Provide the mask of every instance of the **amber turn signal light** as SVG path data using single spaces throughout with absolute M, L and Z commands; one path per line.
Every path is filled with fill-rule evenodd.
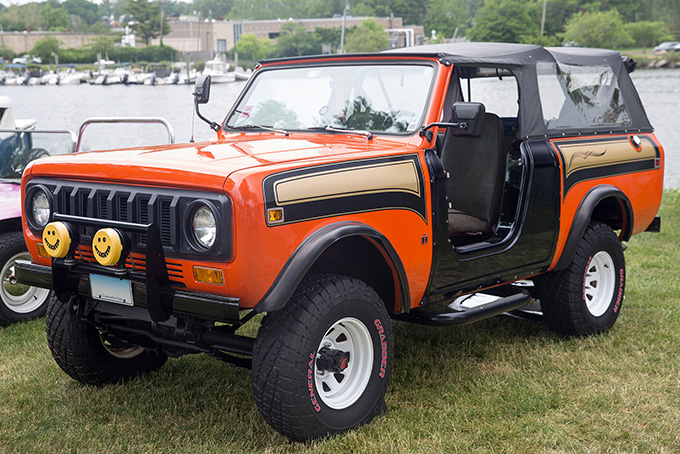
M 193 270 L 194 279 L 198 282 L 203 283 L 213 284 L 217 284 L 221 285 L 224 284 L 224 278 L 222 270 L 218 269 L 195 266 L 194 265 Z
M 41 257 L 45 258 L 49 258 L 50 257 L 44 244 L 42 243 L 37 243 L 37 247 L 38 255 Z
M 268 211 L 268 219 L 269 223 L 278 223 L 283 222 L 284 218 L 284 215 L 283 208 L 273 208 Z

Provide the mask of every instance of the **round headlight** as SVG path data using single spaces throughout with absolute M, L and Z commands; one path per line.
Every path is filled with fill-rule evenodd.
M 196 209 L 193 215 L 191 224 L 196 241 L 202 246 L 209 250 L 214 245 L 217 234 L 217 225 L 215 217 L 211 209 L 207 205 L 203 205 Z
M 43 228 L 48 224 L 50 216 L 50 203 L 46 193 L 42 190 L 36 190 L 31 199 L 31 214 L 34 222 L 38 227 Z

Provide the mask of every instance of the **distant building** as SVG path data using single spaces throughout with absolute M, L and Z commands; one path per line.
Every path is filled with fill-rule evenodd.
M 219 53 L 224 53 L 232 49 L 237 41 L 245 34 L 252 34 L 259 38 L 274 40 L 279 36 L 281 27 L 285 22 L 292 22 L 300 25 L 310 32 L 317 28 L 334 28 L 342 26 L 342 17 L 327 18 L 247 21 L 199 21 L 196 16 L 181 16 L 179 20 L 171 21 L 171 32 L 163 37 L 163 44 L 170 46 L 183 53 L 194 55 L 198 51 L 198 58 L 208 59 Z M 59 40 L 61 48 L 79 48 L 89 46 L 100 35 L 62 32 L 23 31 L 25 32 L 0 32 L 0 47 L 7 47 L 17 54 L 29 53 L 38 41 L 47 36 L 53 36 Z M 388 33 L 393 48 L 424 44 L 425 39 L 423 26 L 404 25 L 401 17 L 353 17 L 346 17 L 346 29 L 361 25 L 364 20 L 371 19 L 384 28 Z M 116 31 L 122 34 L 121 44 L 126 46 L 141 47 L 143 42 L 117 23 Z M 160 45 L 160 38 L 151 40 L 152 45 Z M 336 50 L 328 48 L 324 50 L 331 54 Z
M 85 47 L 94 42 L 98 35 L 63 32 L 27 32 L 29 31 L 17 32 L 0 32 L 0 47 L 5 47 L 10 49 L 17 54 L 25 54 L 30 52 L 34 47 L 38 41 L 47 36 L 51 36 L 60 41 L 60 47 L 65 48 L 78 48 Z
M 179 20 L 171 22 L 171 32 L 163 37 L 163 44 L 170 46 L 181 52 L 192 53 L 199 52 L 202 57 L 211 57 L 217 53 L 223 53 L 231 50 L 243 35 L 251 34 L 259 38 L 274 40 L 279 36 L 281 27 L 284 23 L 292 22 L 302 26 L 310 32 L 317 28 L 334 28 L 342 26 L 342 17 L 329 18 L 274 20 L 242 21 L 211 21 L 199 22 L 195 16 L 182 16 Z M 404 26 L 401 17 L 346 17 L 346 29 L 358 26 L 366 19 L 371 19 L 383 27 L 388 33 L 393 47 L 405 47 L 409 45 L 419 45 L 425 42 L 424 30 L 422 26 Z M 158 45 L 161 41 L 157 38 L 152 40 L 151 44 Z

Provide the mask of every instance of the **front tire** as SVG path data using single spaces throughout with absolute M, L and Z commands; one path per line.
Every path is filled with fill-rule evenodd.
M 534 280 L 544 317 L 549 328 L 563 334 L 584 336 L 606 331 L 614 325 L 619 315 L 624 296 L 625 284 L 625 261 L 620 241 L 610 227 L 599 223 L 592 223 L 587 227 L 578 249 L 571 263 L 563 271 L 551 272 Z
M 47 306 L 46 328 L 48 345 L 55 360 L 64 372 L 80 382 L 91 385 L 101 385 L 114 382 L 157 369 L 166 362 L 168 356 L 141 347 L 116 341 L 108 338 L 69 308 L 69 303 L 63 303 L 54 297 Z
M 262 416 L 276 430 L 289 438 L 301 441 L 346 431 L 369 421 L 386 409 L 384 397 L 390 379 L 393 354 L 393 338 L 390 319 L 383 302 L 374 290 L 362 281 L 345 276 L 331 275 L 319 275 L 305 278 L 285 308 L 266 316 L 258 333 L 254 350 L 251 374 L 255 399 Z
M 9 232 L 0 235 L 0 326 L 6 326 L 13 323 L 37 318 L 44 315 L 51 292 L 46 289 L 26 285 L 17 282 L 15 274 L 16 260 L 31 260 L 25 244 L 23 234 L 19 232 Z

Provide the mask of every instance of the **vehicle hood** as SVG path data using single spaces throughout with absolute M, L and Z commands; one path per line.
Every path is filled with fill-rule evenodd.
M 349 154 L 353 157 L 363 157 L 367 154 L 376 155 L 395 152 L 400 148 L 414 149 L 415 147 L 391 140 L 376 139 L 369 141 L 363 138 L 332 136 L 294 138 L 270 137 L 243 137 L 210 142 L 82 153 L 57 156 L 34 161 L 25 173 L 33 176 L 55 176 L 66 179 L 80 179 L 122 182 L 138 184 L 142 182 L 172 187 L 181 187 L 203 189 L 221 189 L 230 175 L 235 172 L 246 169 L 312 160 L 322 162 L 337 159 L 338 155 Z

